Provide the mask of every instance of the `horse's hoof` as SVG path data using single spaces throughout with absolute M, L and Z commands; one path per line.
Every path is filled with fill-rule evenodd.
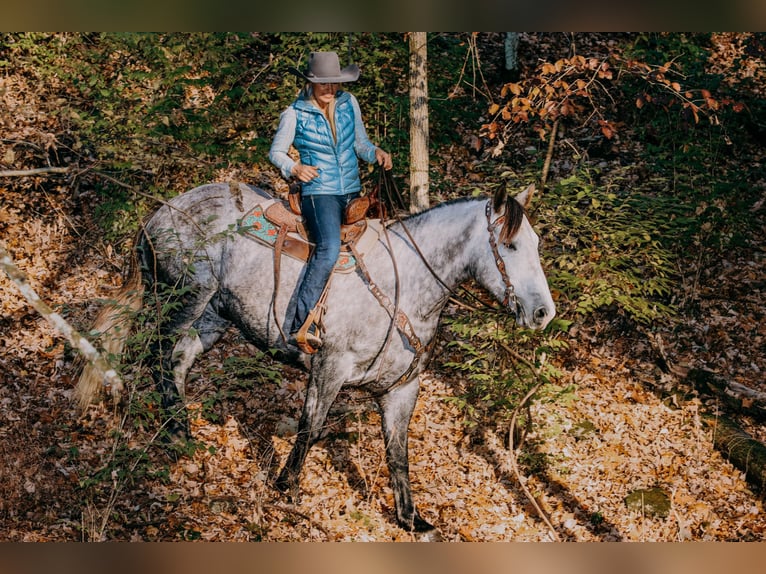
M 437 535 L 441 539 L 437 529 L 431 524 L 422 518 L 417 512 L 410 520 L 400 520 L 400 526 L 416 535 L 419 540 L 424 536 L 431 536 Z M 423 540 L 426 541 L 437 541 L 435 540 Z
M 421 532 L 417 533 L 416 538 L 417 542 L 440 542 L 445 541 L 441 534 L 437 529 L 433 528 L 430 530 L 425 532 Z
M 174 419 L 169 419 L 166 424 L 162 436 L 162 441 L 169 445 L 183 445 L 191 440 L 191 436 L 187 423 Z
M 284 495 L 288 503 L 293 504 L 300 504 L 300 490 L 298 484 L 287 476 L 281 473 L 274 483 L 274 487 L 281 493 Z
M 193 454 L 194 449 L 191 434 L 186 424 L 174 419 L 170 419 L 165 425 L 160 435 L 160 439 L 168 456 L 175 462 L 184 457 Z

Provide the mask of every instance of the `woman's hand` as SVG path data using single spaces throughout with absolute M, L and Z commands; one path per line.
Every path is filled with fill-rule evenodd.
M 377 147 L 375 153 L 377 163 L 382 166 L 386 170 L 392 169 L 392 159 L 391 155 L 387 152 Z
M 304 165 L 300 163 L 296 163 L 291 170 L 293 175 L 302 182 L 306 183 L 317 177 L 319 173 L 318 169 L 314 166 Z

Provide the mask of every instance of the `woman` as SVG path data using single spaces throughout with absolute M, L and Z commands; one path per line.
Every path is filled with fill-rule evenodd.
M 337 52 L 313 52 L 310 56 L 306 73 L 291 67 L 291 72 L 304 79 L 307 83 L 298 97 L 280 116 L 280 122 L 270 150 L 269 158 L 286 179 L 295 178 L 302 183 L 301 212 L 310 237 L 316 246 L 306 268 L 297 296 L 297 307 L 290 331 L 290 342 L 308 353 L 314 352 L 323 344 L 315 325 L 303 327 L 320 298 L 332 272 L 340 251 L 340 228 L 346 206 L 361 193 L 358 158 L 377 163 L 387 170 L 392 168 L 391 155 L 370 142 L 367 135 L 356 98 L 348 92 L 340 90 L 340 84 L 358 80 L 360 70 L 355 64 L 341 69 Z M 291 145 L 297 149 L 301 160 L 296 162 L 287 155 Z

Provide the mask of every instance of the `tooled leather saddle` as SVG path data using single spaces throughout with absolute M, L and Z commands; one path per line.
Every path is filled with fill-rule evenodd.
M 314 246 L 307 234 L 302 217 L 289 208 L 285 202 L 279 199 L 266 199 L 250 210 L 239 222 L 239 230 L 246 235 L 272 247 L 275 253 L 275 265 L 277 270 L 282 254 L 301 261 L 308 261 Z M 341 253 L 335 268 L 336 272 L 348 272 L 353 270 L 356 264 L 354 252 L 365 252 L 378 238 L 381 225 L 377 219 L 365 219 L 363 214 L 361 219 L 344 223 L 341 227 Z
M 427 350 L 416 334 L 410 320 L 374 282 L 364 264 L 363 254 L 369 251 L 386 231 L 383 221 L 386 215 L 382 203 L 379 199 L 380 181 L 372 192 L 350 203 L 344 217 L 345 221 L 341 229 L 341 252 L 335 268 L 335 272 L 348 272 L 358 269 L 370 291 L 392 319 L 397 328 L 415 352 L 415 356 L 409 369 L 396 384 L 406 380 L 420 358 Z M 273 247 L 275 288 L 272 297 L 272 308 L 275 322 L 283 339 L 287 340 L 280 324 L 276 308 L 276 303 L 282 255 L 286 255 L 307 262 L 314 244 L 309 241 L 299 210 L 300 202 L 297 186 L 292 186 L 287 201 L 279 200 L 262 192 L 262 200 L 239 221 L 239 231 L 261 242 Z M 311 312 L 308 319 L 296 337 L 299 348 L 308 355 L 317 352 L 305 341 L 305 333 L 311 322 L 319 331 L 323 331 L 322 319 L 329 286 L 329 281 L 318 304 Z M 241 209 L 241 196 L 238 192 L 238 184 L 232 182 L 231 189 Z

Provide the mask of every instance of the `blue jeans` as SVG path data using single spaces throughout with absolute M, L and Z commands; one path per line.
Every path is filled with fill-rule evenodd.
M 296 312 L 289 333 L 296 333 L 306 320 L 310 311 L 315 307 L 333 270 L 339 256 L 341 243 L 340 230 L 345 209 L 349 202 L 359 196 L 359 192 L 345 195 L 303 195 L 301 202 L 301 211 L 310 239 L 316 246 L 309 260 L 300 286 L 298 290 Z

